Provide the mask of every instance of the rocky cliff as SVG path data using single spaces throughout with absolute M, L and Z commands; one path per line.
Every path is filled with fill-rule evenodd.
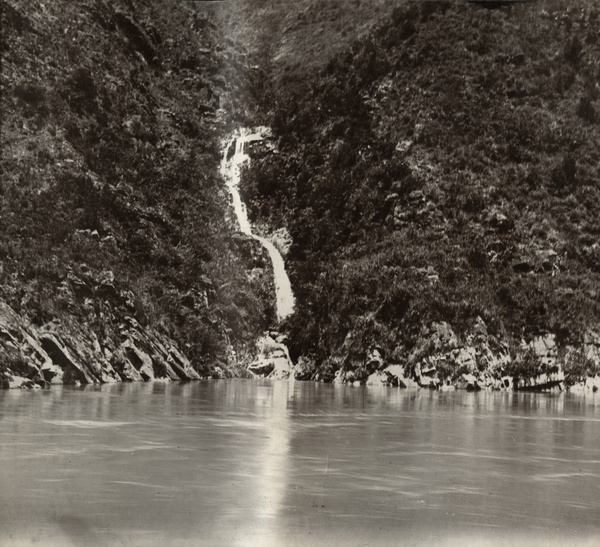
M 600 366 L 596 350 L 600 319 L 600 261 L 597 220 L 600 216 L 599 13 L 594 2 L 545 1 L 520 3 L 410 2 L 397 7 L 371 32 L 348 44 L 301 82 L 275 78 L 267 113 L 278 141 L 278 154 L 258 151 L 242 190 L 255 221 L 286 227 L 293 241 L 287 258 L 299 306 L 289 325 L 290 350 L 301 377 L 364 383 L 380 368 L 402 366 L 408 378 L 423 385 L 460 384 L 500 386 L 507 382 L 521 389 L 559 381 L 578 384 L 596 376 Z M 376 347 L 386 366 L 371 357 Z
M 547 389 L 572 385 L 581 390 L 597 388 L 600 272 L 597 220 L 600 216 L 599 13 L 592 1 L 547 0 L 527 3 L 413 2 L 400 5 L 382 0 L 343 3 L 315 0 L 221 3 L 126 0 L 41 4 L 11 0 L 2 3 L 2 209 L 0 213 L 0 373 L 3 385 L 185 378 L 247 374 L 246 363 L 257 376 L 285 377 L 292 373 L 282 337 L 287 337 L 296 379 L 435 387 Z M 244 171 L 241 192 L 255 223 L 283 231 L 290 244 L 286 257 L 297 301 L 296 313 L 276 332 L 264 335 L 275 316 L 268 260 L 255 241 L 237 233 L 218 168 L 222 139 L 234 126 L 272 126 L 276 145 L 252 148 L 252 166 Z
M 0 251 L 0 374 L 2 386 L 192 378 L 246 374 L 239 362 L 250 360 L 254 341 L 273 320 L 272 285 L 265 253 L 253 241 L 236 233 L 229 211 L 228 196 L 218 172 L 222 140 L 230 116 L 244 114 L 245 59 L 221 33 L 216 12 L 202 3 L 87 0 L 75 3 L 63 1 L 45 3 L 11 0 L 2 3 L 2 93 Z

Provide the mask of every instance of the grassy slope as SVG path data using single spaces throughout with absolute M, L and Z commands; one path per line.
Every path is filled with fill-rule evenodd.
M 584 333 L 600 321 L 600 228 L 600 131 L 598 11 L 593 2 L 547 1 L 488 10 L 476 5 L 434 3 L 407 3 L 371 34 L 338 55 L 300 87 L 279 79 L 269 113 L 280 142 L 280 155 L 265 155 L 247 176 L 246 197 L 253 205 L 253 214 L 275 225 L 287 224 L 294 241 L 289 257 L 299 305 L 291 324 L 294 357 L 310 356 L 322 370 L 334 355 L 359 360 L 371 343 L 380 344 L 391 359 L 403 361 L 417 342 L 424 326 L 446 320 L 459 334 L 466 335 L 479 315 L 491 332 L 515 344 L 539 333 L 554 333 L 560 345 L 581 344 Z
M 230 85 L 221 75 L 231 54 L 222 47 L 223 37 L 201 6 L 182 2 L 100 1 L 36 3 L 24 0 L 2 3 L 2 130 L 0 240 L 0 300 L 38 327 L 49 325 L 60 333 L 76 325 L 96 334 L 103 349 L 114 350 L 121 340 L 124 318 L 131 314 L 143 325 L 175 340 L 199 370 L 209 375 L 211 364 L 227 362 L 230 347 L 243 347 L 267 324 L 273 313 L 268 282 L 248 280 L 248 270 L 262 261 L 234 237 L 231 226 L 224 221 L 228 198 L 218 174 L 220 147 L 216 113 L 220 104 L 237 104 Z M 86 279 L 93 285 L 110 276 L 114 273 L 114 287 L 123 298 L 112 299 L 85 288 Z M 79 289 L 73 285 L 73 279 L 84 280 Z M 6 368 L 9 358 L 4 355 L 0 366 Z

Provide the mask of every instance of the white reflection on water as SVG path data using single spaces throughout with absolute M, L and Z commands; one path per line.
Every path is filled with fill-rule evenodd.
M 261 499 L 257 509 L 263 528 L 258 530 L 258 537 L 273 537 L 273 524 L 282 506 L 287 488 L 288 476 L 290 467 L 289 454 L 291 433 L 288 403 L 293 396 L 293 382 L 276 382 L 270 394 L 264 394 L 271 397 L 270 406 L 270 414 L 265 422 L 266 436 L 263 450 L 261 471 L 257 481 L 258 487 L 261 492 Z
M 600 530 L 599 398 L 556 395 L 493 393 L 443 393 L 286 382 L 213 381 L 184 384 L 144 384 L 0 393 L 0 542 L 39 542 L 44 544 L 207 545 L 349 545 L 396 544 L 399 538 L 413 544 L 509 544 L 515 541 L 593 544 Z

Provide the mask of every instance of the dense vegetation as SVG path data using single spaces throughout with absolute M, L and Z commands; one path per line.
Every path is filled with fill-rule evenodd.
M 256 220 L 288 228 L 293 241 L 288 257 L 299 308 L 289 324 L 293 358 L 305 357 L 322 377 L 329 377 L 343 364 L 363 361 L 368 346 L 379 345 L 391 361 L 404 362 L 425 328 L 435 322 L 446 322 L 463 337 L 481 317 L 490 332 L 514 346 L 539 334 L 554 333 L 559 346 L 582 344 L 584 334 L 600 322 L 600 88 L 599 12 L 594 2 L 547 1 L 489 9 L 477 4 L 430 2 L 402 4 L 371 33 L 339 53 L 311 77 L 291 83 L 277 71 L 266 110 L 278 140 L 279 154 L 255 151 L 257 157 L 246 177 L 244 195 Z M 583 362 L 581 371 L 596 365 Z
M 554 335 L 560 349 L 580 346 L 585 336 L 600 348 L 600 184 L 600 71 L 599 12 L 592 1 L 548 0 L 528 3 L 398 2 L 383 0 L 241 0 L 217 3 L 128 0 L 43 3 L 13 0 L 2 3 L 2 97 L 0 251 L 0 317 L 4 304 L 40 332 L 70 333 L 72 340 L 83 339 L 117 366 L 123 340 L 131 336 L 131 325 L 175 342 L 203 375 L 222 375 L 218 367 L 231 370 L 274 318 L 272 284 L 261 247 L 236 233 L 218 169 L 222 138 L 238 125 L 269 124 L 275 132 L 277 152 L 255 145 L 251 167 L 245 172 L 243 193 L 256 223 L 287 230 L 293 242 L 286 257 L 297 297 L 297 313 L 286 323 L 293 360 L 300 362 L 301 376 L 331 379 L 337 369 L 363 367 L 370 349 L 377 347 L 388 363 L 413 364 L 429 351 L 426 332 L 451 332 L 464 341 L 483 328 L 499 345 L 512 351 L 539 335 Z M 26 355 L 10 346 L 11 334 L 0 338 L 0 369 L 27 374 Z M 598 365 L 583 352 L 569 372 L 574 381 Z M 526 356 L 512 366 L 539 372 L 535 356 Z
M 0 240 L 0 300 L 32 325 L 64 334 L 82 329 L 95 335 L 103 354 L 110 356 L 127 334 L 124 324 L 133 316 L 141 326 L 176 342 L 202 374 L 210 374 L 214 364 L 233 364 L 230 350 L 248 347 L 274 316 L 269 276 L 247 275 L 252 268 L 264 266 L 260 249 L 234 235 L 232 222 L 226 222 L 228 198 L 219 175 L 221 108 L 224 104 L 235 111 L 238 100 L 231 90 L 242 81 L 230 82 L 223 76 L 236 52 L 221 46 L 226 42 L 213 20 L 197 4 L 166 1 L 101 1 L 36 3 L 16 0 L 2 3 L 2 130 Z M 24 358 L 7 345 L 0 356 L 1 369 L 13 368 Z

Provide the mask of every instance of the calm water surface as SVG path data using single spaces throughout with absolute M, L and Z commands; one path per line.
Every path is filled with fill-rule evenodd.
M 127 384 L 77 388 L 56 387 L 43 391 L 0 391 L 0 544 L 113 545 L 394 545 L 547 544 L 598 545 L 600 536 L 600 396 L 497 393 L 443 393 L 386 388 L 378 389 L 295 382 L 263 382 L 235 380 L 171 384 Z

